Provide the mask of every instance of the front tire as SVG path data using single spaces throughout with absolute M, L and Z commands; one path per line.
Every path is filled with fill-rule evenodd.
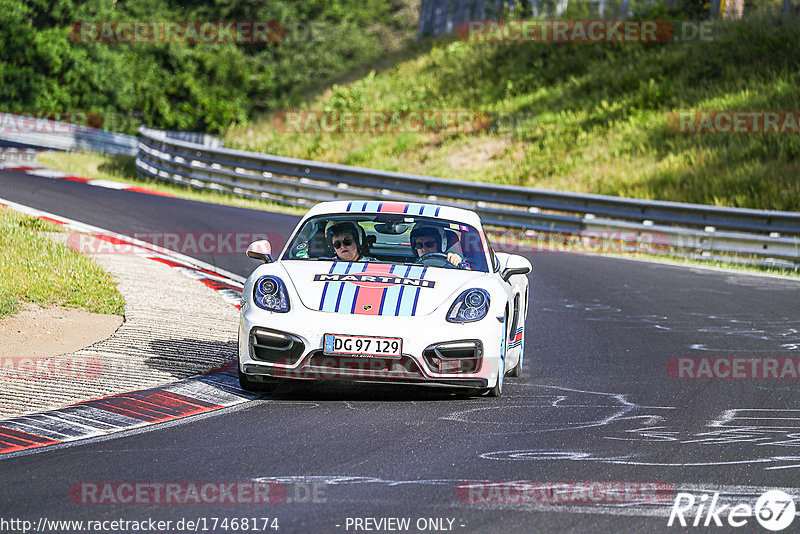
M 497 384 L 492 388 L 485 390 L 485 396 L 490 397 L 500 397 L 502 393 L 502 382 L 500 376 L 498 376 Z
M 500 397 L 502 393 L 503 383 L 503 378 L 505 371 L 505 358 L 501 359 L 502 364 L 502 368 L 498 368 L 497 379 L 495 386 L 486 390 L 485 391 L 485 395 L 489 397 Z M 502 342 L 505 343 L 505 338 L 503 338 Z

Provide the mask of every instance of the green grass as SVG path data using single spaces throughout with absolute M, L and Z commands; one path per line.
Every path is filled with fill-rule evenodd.
M 179 184 L 142 178 L 136 175 L 135 158 L 128 156 L 110 156 L 72 152 L 59 152 L 54 151 L 39 153 L 36 161 L 47 166 L 77 176 L 93 179 L 105 179 L 145 188 L 185 199 L 259 210 L 264 210 L 294 214 L 303 214 L 306 210 L 262 200 L 244 198 L 231 194 L 208 190 L 202 190 Z
M 282 133 L 275 128 L 272 116 L 229 131 L 225 139 L 226 146 L 274 154 L 466 180 L 522 185 L 549 189 L 728 206 L 797 211 L 800 207 L 800 134 L 687 134 L 670 131 L 666 120 L 670 112 L 684 110 L 799 110 L 800 98 L 800 24 L 782 22 L 779 16 L 760 14 L 738 22 L 716 21 L 713 41 L 624 44 L 536 43 L 510 44 L 433 41 L 407 50 L 402 60 L 341 86 L 336 85 L 305 100 L 300 109 L 352 111 L 377 110 L 470 110 L 484 112 L 495 118 L 491 129 L 475 134 L 408 133 L 396 134 Z
M 120 315 L 124 314 L 124 300 L 110 276 L 91 259 L 76 252 L 65 245 L 55 242 L 41 232 L 60 232 L 58 227 L 41 219 L 25 216 L 4 208 L 0 208 L 0 248 L 3 252 L 0 262 L 0 318 L 16 314 L 21 301 L 39 304 L 43 306 L 54 305 L 83 309 L 90 312 Z

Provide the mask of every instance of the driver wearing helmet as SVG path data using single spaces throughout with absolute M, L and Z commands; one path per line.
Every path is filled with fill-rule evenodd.
M 361 242 L 361 233 L 354 222 L 335 222 L 327 224 L 326 233 L 327 241 L 332 247 L 336 255 L 339 260 L 351 262 L 360 261 L 370 261 L 374 259 L 363 255 L 363 246 Z
M 443 231 L 433 226 L 424 226 L 416 225 L 410 235 L 411 241 L 411 245 L 415 255 L 418 259 L 427 254 L 434 253 L 438 253 L 443 254 L 446 246 L 446 239 Z M 463 259 L 457 254 L 453 252 L 447 252 L 446 257 L 448 262 L 457 267 L 463 267 Z

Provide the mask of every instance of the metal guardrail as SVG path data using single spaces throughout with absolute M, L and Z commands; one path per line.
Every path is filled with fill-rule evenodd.
M 179 131 L 167 131 L 161 130 L 168 138 L 201 145 L 212 148 L 219 148 L 223 146 L 221 140 L 217 137 L 202 133 Z
M 118 154 L 134 156 L 137 154 L 138 140 L 133 136 L 63 122 L 37 118 L 28 118 L 12 114 L 0 113 L 0 139 L 29 147 L 37 147 L 71 151 L 79 150 L 113 154 Z
M 772 258 L 800 263 L 800 213 L 723 207 L 562 192 L 523 187 L 454 180 L 297 159 L 222 148 L 209 147 L 170 138 L 163 132 L 142 127 L 139 131 L 139 151 L 136 163 L 139 175 L 204 188 L 225 191 L 248 197 L 266 199 L 290 205 L 305 206 L 321 201 L 359 198 L 408 201 L 428 201 L 470 209 L 479 213 L 485 224 L 518 229 L 549 232 L 581 233 L 621 240 L 666 244 L 677 249 Z

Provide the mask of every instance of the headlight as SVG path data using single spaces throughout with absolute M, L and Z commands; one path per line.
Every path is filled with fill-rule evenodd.
M 473 322 L 483 319 L 488 314 L 490 300 L 488 292 L 482 289 L 471 289 L 462 292 L 451 307 L 447 315 L 447 321 L 460 323 Z
M 275 312 L 289 312 L 289 303 L 285 286 L 281 279 L 274 276 L 263 276 L 258 279 L 254 285 L 253 295 L 253 299 L 256 305 L 263 309 Z

